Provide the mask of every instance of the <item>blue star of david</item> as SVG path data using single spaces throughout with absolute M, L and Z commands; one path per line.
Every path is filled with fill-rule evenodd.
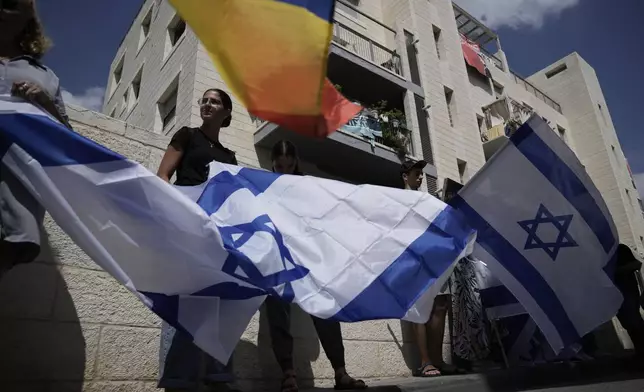
M 228 250 L 229 255 L 221 270 L 241 280 L 266 290 L 277 296 L 278 295 L 274 288 L 284 284 L 284 291 L 280 296 L 284 301 L 292 302 L 294 295 L 291 282 L 301 279 L 309 273 L 308 269 L 295 263 L 289 250 L 285 245 L 281 233 L 272 226 L 272 221 L 268 215 L 261 215 L 250 223 L 227 227 L 219 227 L 224 246 Z M 239 249 L 253 237 L 256 232 L 265 232 L 271 234 L 277 244 L 280 253 L 283 270 L 264 276 L 249 257 Z M 239 268 L 246 276 L 237 273 Z
M 529 234 L 524 247 L 525 250 L 534 249 L 543 249 L 555 262 L 561 248 L 577 247 L 578 245 L 568 232 L 569 227 L 573 219 L 573 215 L 567 215 L 555 216 L 541 203 L 537 212 L 535 219 L 521 221 L 517 223 Z M 559 232 L 554 242 L 545 242 L 537 235 L 537 231 L 540 224 L 552 224 Z

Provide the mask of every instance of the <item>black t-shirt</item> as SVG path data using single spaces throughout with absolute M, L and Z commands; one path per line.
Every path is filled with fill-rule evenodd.
M 177 176 L 176 185 L 189 186 L 201 184 L 207 180 L 209 172 L 208 166 L 211 162 L 215 161 L 227 164 L 237 165 L 237 161 L 234 152 L 224 147 L 221 143 L 212 141 L 198 128 L 182 127 L 174 136 L 169 144 L 176 149 L 183 152 L 181 160 L 177 169 Z

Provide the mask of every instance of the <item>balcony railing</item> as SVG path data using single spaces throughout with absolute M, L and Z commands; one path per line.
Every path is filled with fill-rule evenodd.
M 354 53 L 360 57 L 369 61 L 390 71 L 399 76 L 403 76 L 401 58 L 395 51 L 391 50 L 360 33 L 337 21 L 334 21 L 333 34 L 333 42 L 338 45 Z
M 489 61 L 493 63 L 496 67 L 502 71 L 504 71 L 503 63 L 500 59 L 483 48 L 481 46 L 481 51 L 484 56 L 489 59 Z
M 402 124 L 398 120 L 386 121 L 373 110 L 364 110 L 341 128 L 344 131 L 364 138 L 371 141 L 391 148 L 402 155 L 408 155 L 413 153 L 411 141 L 411 132 Z
M 512 74 L 516 83 L 530 93 L 535 96 L 560 113 L 562 113 L 561 105 L 557 103 L 536 87 L 526 80 L 512 71 Z

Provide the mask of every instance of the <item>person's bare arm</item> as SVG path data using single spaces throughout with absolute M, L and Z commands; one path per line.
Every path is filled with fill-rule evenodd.
M 177 149 L 171 145 L 169 145 L 163 157 L 158 170 L 157 175 L 166 182 L 170 182 L 170 180 L 174 174 L 183 155 L 183 151 Z

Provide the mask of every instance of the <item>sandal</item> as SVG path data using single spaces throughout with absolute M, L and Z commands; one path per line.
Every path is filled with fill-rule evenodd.
M 456 366 L 445 363 L 441 365 L 436 367 L 442 374 L 449 375 L 460 375 L 467 374 L 467 371 Z
M 417 371 L 416 377 L 431 378 L 443 376 L 440 370 L 429 362 L 427 362 L 422 365 Z
M 297 380 L 296 375 L 294 371 L 287 371 L 289 372 L 285 372 L 281 385 L 281 391 L 284 392 L 298 392 L 299 390 L 297 383 Z
M 335 378 L 335 383 L 334 390 L 363 390 L 369 388 L 363 380 L 354 379 L 346 373 L 341 376 Z

